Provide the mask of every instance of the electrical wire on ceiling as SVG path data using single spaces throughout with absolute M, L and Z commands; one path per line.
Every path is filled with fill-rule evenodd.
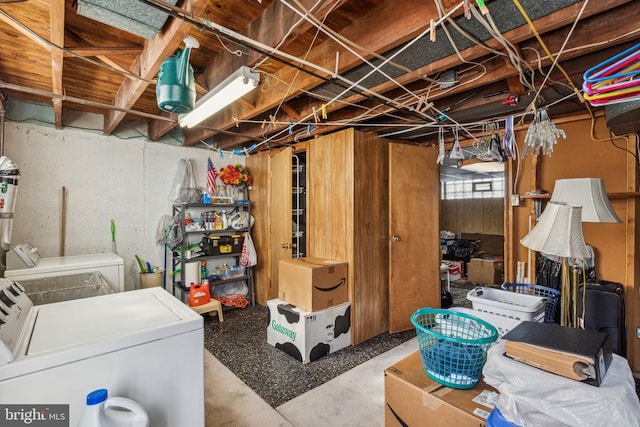
M 370 99 L 373 98 L 389 103 L 400 109 L 407 109 L 407 106 L 395 104 L 393 100 L 387 97 L 351 81 L 350 80 L 323 67 L 259 42 L 205 18 L 198 18 L 160 0 L 137 0 L 143 3 L 149 5 L 174 17 L 182 20 L 194 26 L 202 31 L 207 31 L 253 50 L 260 54 L 268 56 L 279 61 L 288 66 L 304 72 L 325 82 L 331 81 L 331 78 L 338 79 L 333 82 L 343 87 L 347 87 L 349 91 L 356 91 Z M 323 74 L 332 77 L 324 77 Z M 304 68 L 309 67 L 311 70 Z
M 286 100 L 292 88 L 294 83 L 300 72 L 298 69 L 296 72 L 292 78 L 288 85 L 287 90 L 276 109 L 274 114 L 276 118 L 282 105 Z M 320 27 L 318 27 L 315 33 L 313 38 L 309 44 L 309 46 L 303 58 L 305 61 L 314 46 L 320 32 Z M 334 3 L 324 16 L 322 21 L 322 25 L 333 9 L 338 3 Z M 304 14 L 301 18 L 301 20 L 305 20 L 306 16 Z
M 357 82 L 353 83 L 353 87 L 357 87 L 363 80 L 367 78 L 381 67 L 415 43 L 431 31 L 431 27 L 430 27 L 410 41 L 405 44 L 402 48 L 395 52 L 392 56 L 388 58 L 379 65 L 374 67 L 374 69 L 361 78 Z M 254 149 L 279 137 L 289 130 L 284 129 L 278 132 L 277 132 L 260 143 L 249 148 Z M 297 121 L 296 125 L 303 124 L 314 115 L 309 114 L 301 120 Z M 347 88 L 347 89 L 333 98 L 333 100 L 341 98 L 345 93 L 349 92 L 351 88 Z M 464 5 L 461 3 L 450 11 L 447 15 L 449 16 Z M 438 25 L 443 21 L 439 20 Z M 141 0 L 146 1 L 148 0 Z
M 428 81 L 433 83 L 437 81 L 423 76 L 408 68 L 392 61 L 377 53 L 369 50 L 362 46 L 344 37 L 335 31 L 324 25 L 324 20 L 321 22 L 307 11 L 299 0 L 294 0 L 294 2 L 301 10 L 300 12 L 285 0 L 280 0 L 282 4 L 301 16 L 307 21 L 324 33 L 341 46 L 350 52 L 360 60 L 371 67 L 375 68 L 377 67 L 355 49 L 357 49 L 380 60 L 385 61 L 389 65 L 399 69 L 422 80 Z M 377 69 L 384 77 L 406 91 L 411 92 L 390 76 L 378 69 Z
M 512 0 L 529 25 L 538 41 L 547 54 L 549 58 L 553 60 L 552 64 L 545 77 L 542 83 L 537 90 L 531 105 L 528 108 L 528 110 L 534 110 L 536 100 L 539 96 L 549 77 L 554 68 L 557 67 L 565 77 L 568 83 L 573 89 L 576 94 L 581 98 L 580 90 L 576 87 L 568 74 L 558 62 L 560 57 L 584 11 L 590 0 L 585 0 L 578 14 L 559 51 L 555 56 L 551 53 L 542 39 L 528 15 L 518 0 Z M 581 102 L 587 109 L 593 118 L 593 114 L 587 103 Z
M 339 95 L 332 98 L 328 98 L 327 104 L 333 102 L 339 102 L 344 104 L 356 106 L 365 110 L 363 113 L 355 118 L 341 122 L 333 122 L 334 126 L 355 125 L 354 120 L 365 120 L 374 118 L 380 115 L 391 116 L 391 111 L 402 109 L 408 109 L 412 111 L 413 101 L 422 102 L 427 98 L 433 89 L 440 82 L 421 76 L 419 77 L 430 82 L 426 89 L 411 91 L 399 84 L 397 85 L 407 92 L 400 96 L 393 98 L 388 98 L 365 88 L 366 91 L 360 91 L 360 95 L 368 99 L 374 98 L 384 102 L 374 107 L 365 107 L 361 105 L 352 103 L 348 103 L 341 99 L 344 94 L 352 91 L 357 92 L 362 88 L 358 84 L 373 73 L 378 72 L 387 77 L 379 68 L 385 65 L 396 66 L 403 69 L 402 65 L 394 64 L 393 60 L 398 53 L 389 58 L 385 58 L 380 55 L 375 54 L 377 58 L 383 60 L 382 64 L 375 66 L 367 61 L 367 64 L 373 68 L 369 74 L 357 82 L 335 75 L 336 73 L 308 62 L 295 57 L 291 55 L 288 56 L 284 55 L 286 59 L 277 56 L 285 53 L 267 46 L 253 45 L 249 43 L 247 38 L 240 40 L 234 38 L 239 34 L 228 31 L 223 27 L 209 22 L 209 27 L 205 19 L 199 24 L 193 16 L 182 14 L 183 10 L 175 8 L 181 13 L 175 12 L 172 8 L 166 9 L 165 7 L 164 11 L 168 14 L 188 22 L 201 30 L 210 32 L 216 36 L 256 51 L 261 54 L 266 58 L 273 58 L 297 69 L 297 72 L 303 71 L 321 79 L 328 82 L 332 80 L 318 75 L 305 69 L 304 66 L 313 68 L 342 81 L 345 90 Z M 522 81 L 524 75 L 526 75 L 523 71 L 529 64 L 517 55 L 517 51 L 495 28 L 495 24 L 489 15 L 486 21 L 478 20 L 488 27 L 488 31 L 503 45 L 508 52 L 516 56 L 510 56 L 510 60 L 518 70 Z M 435 0 L 439 8 L 439 14 L 441 18 L 437 24 L 443 28 L 456 52 L 463 61 L 471 65 L 483 67 L 483 71 L 478 73 L 474 78 L 466 81 L 467 85 L 471 81 L 480 78 L 486 74 L 486 67 L 480 63 L 464 61 L 458 49 L 453 42 L 449 33 L 445 26 L 445 22 L 450 23 L 454 22 L 451 18 L 451 14 L 462 6 L 463 2 L 444 15 L 440 9 L 442 6 L 441 0 Z M 453 125 L 441 125 L 432 121 L 432 123 L 422 124 L 417 128 L 415 123 L 403 124 L 397 126 L 414 126 L 413 130 L 417 130 L 427 128 L 436 128 L 439 126 L 445 126 L 450 127 L 454 125 L 462 128 L 467 127 L 471 128 L 475 125 L 472 123 L 461 124 L 454 121 Z M 69 51 L 70 54 L 83 60 L 128 76 L 142 80 L 148 83 L 153 83 L 131 73 L 127 73 Z M 322 29 L 330 36 L 337 33 L 330 31 L 324 24 L 324 19 L 318 23 L 316 18 L 306 10 L 302 9 L 307 16 L 307 20 L 313 23 L 317 26 L 318 30 Z M 353 49 L 347 47 L 348 44 L 358 49 L 366 51 L 366 49 L 356 44 L 349 41 L 343 37 L 337 35 L 336 38 L 339 43 L 351 52 L 360 57 Z M 113 109 L 140 116 L 145 116 L 145 114 L 136 112 L 131 110 L 117 109 L 110 105 L 95 103 L 100 105 L 103 108 Z M 29 29 L 28 31 L 50 45 L 67 52 L 68 50 L 56 45 L 41 37 Z M 312 117 L 309 115 L 299 120 L 295 125 L 304 127 L 309 125 L 304 123 Z M 280 106 L 285 101 L 289 93 L 290 89 L 294 87 L 294 80 L 288 83 L 290 88 L 286 91 Z M 410 43 L 414 43 L 420 38 L 428 34 L 432 27 L 415 38 Z M 162 4 L 163 2 L 156 0 L 139 0 L 145 3 L 150 4 L 154 3 Z M 59 98 L 69 100 L 74 102 L 83 103 L 76 99 L 75 101 L 70 97 L 59 96 Z M 159 116 L 149 115 L 146 117 L 156 119 L 165 120 L 166 118 Z M 548 77 L 552 71 L 550 69 L 540 89 L 549 81 Z M 471 9 L 476 16 L 482 17 L 472 4 Z M 309 91 L 304 92 L 320 99 L 322 97 L 318 94 L 313 94 Z M 287 130 L 285 125 L 277 136 L 283 135 Z M 479 42 L 475 41 L 476 44 L 486 49 L 491 49 Z M 573 24 L 572 32 L 580 18 L 580 14 Z M 557 59 L 547 51 L 549 58 L 553 58 L 555 63 L 557 63 Z M 566 40 L 560 53 L 562 53 L 571 33 L 570 33 Z M 384 124 L 379 126 L 395 127 L 395 124 Z M 293 7 L 284 0 L 282 0 L 283 4 L 291 8 Z M 274 138 L 268 138 L 260 143 L 267 143 Z M 495 53 L 505 57 L 504 53 L 494 50 Z M 443 112 L 434 107 L 434 111 L 444 115 Z M 289 62 L 286 60 L 296 61 L 302 65 Z M 300 8 L 301 6 L 299 1 L 293 0 Z M 299 23 L 306 19 L 304 16 L 297 22 Z M 404 117 L 397 117 L 398 119 L 409 121 Z M 269 50 L 263 51 L 259 50 L 263 47 Z M 218 132 L 225 133 L 220 130 L 210 129 Z M 389 111 L 379 112 L 382 108 Z M 366 126 L 375 126 L 375 124 L 366 124 Z M 461 77 L 459 84 L 464 84 Z M 249 121 L 239 121 L 242 123 L 249 123 Z M 314 6 L 315 8 L 320 2 L 319 0 Z M 528 64 L 522 68 L 522 63 Z M 473 68 L 466 70 L 470 73 Z M 414 74 L 418 74 L 410 70 L 408 71 Z M 325 18 L 331 10 L 325 14 Z M 440 94 L 445 93 L 441 89 Z M 301 91 L 300 87 L 295 90 Z M 281 43 L 287 38 L 285 36 Z M 171 10 L 172 14 L 166 11 Z M 537 35 L 535 28 L 532 28 Z M 513 2 L 520 4 L 516 0 Z M 312 42 L 309 49 L 313 46 Z M 339 2 L 337 0 L 334 6 Z M 229 50 L 225 45 L 225 49 Z M 524 79 L 526 83 L 528 79 Z M 324 124 L 316 124 L 319 126 Z M 239 134 L 229 133 L 235 135 Z M 6 14 L 4 11 L 0 11 Z
M 275 46 L 276 49 L 280 49 L 295 30 L 296 31 L 305 19 L 300 18 L 292 25 L 287 32 Z M 317 0 L 315 4 L 310 8 L 308 13 L 312 15 L 324 0 Z M 264 64 L 269 57 L 265 56 L 256 63 L 253 68 L 256 69 Z M 343 0 L 335 0 L 335 3 L 329 8 L 332 10 Z
M 254 49 L 265 50 L 265 53 L 270 50 L 273 57 L 281 60 L 275 53 L 280 56 L 283 56 L 289 60 L 296 61 L 302 65 L 309 66 L 330 75 L 330 71 L 324 68 L 300 59 L 293 56 L 264 45 L 259 42 L 250 39 L 212 22 L 203 20 L 202 24 L 198 24 L 189 17 L 183 16 L 173 10 L 172 5 L 167 5 L 170 13 L 197 26 L 202 29 L 213 30 L 214 33 L 220 33 L 232 38 L 237 42 L 241 42 L 249 44 Z M 388 58 L 371 72 L 357 82 L 352 82 L 340 95 L 333 97 L 333 102 L 355 88 L 378 97 L 400 109 L 404 109 L 408 107 L 402 104 L 399 105 L 392 100 L 386 97 L 361 86 L 360 83 L 374 72 L 387 63 L 422 37 L 430 32 L 429 28 L 420 35 L 415 38 L 404 46 L 390 58 Z M 138 0 L 144 3 L 151 5 L 159 9 L 164 9 L 163 2 L 156 0 Z M 349 84 L 349 80 L 338 74 L 334 73 L 334 77 Z M 458 9 L 464 5 L 461 3 L 450 11 L 447 15 L 448 17 Z M 276 134 L 271 137 L 264 140 L 263 143 L 267 143 L 280 135 Z M 307 120 L 312 116 L 309 114 L 302 122 Z M 408 111 L 415 111 L 410 106 Z M 429 116 L 423 114 L 424 119 Z M 251 149 L 257 148 L 255 144 Z M 298 66 L 298 69 L 302 70 L 304 69 Z M 444 114 L 436 110 L 440 115 Z
M 386 58 L 382 55 L 350 40 L 328 27 L 324 27 L 324 30 L 343 43 L 347 44 L 360 51 L 370 56 L 384 61 Z M 408 74 L 413 76 L 419 80 L 422 80 L 433 83 L 438 83 L 436 80 L 420 74 L 409 68 L 393 61 L 389 61 L 388 64 L 389 65 L 406 72 Z M 307 11 L 300 0 L 293 0 L 294 2 L 300 9 L 306 13 Z M 308 18 L 312 20 L 317 24 L 319 24 L 318 20 L 312 14 L 308 14 Z
M 377 65 L 369 64 L 373 69 L 367 73 L 352 85 L 357 88 L 357 86 L 376 72 L 386 75 L 385 73 L 381 71 L 381 68 L 410 47 L 411 46 L 431 32 L 433 27 L 427 28 L 421 33 L 406 43 L 389 57 L 384 60 L 381 64 Z M 340 98 L 350 91 L 351 88 L 347 88 L 333 98 L 334 99 Z M 462 3 L 450 10 L 447 14 L 448 17 L 462 7 Z M 416 95 L 412 92 L 407 90 L 411 95 L 415 97 L 416 101 L 422 101 L 421 98 Z M 443 18 L 434 23 L 434 26 L 442 24 Z M 430 117 L 423 113 L 425 119 Z
M 522 59 L 518 53 L 517 48 L 501 34 L 491 16 L 491 12 L 487 12 L 485 16 L 475 8 L 470 8 L 474 17 L 489 33 L 497 41 L 501 44 L 507 53 L 510 62 L 518 72 L 520 81 L 525 87 L 531 90 L 535 90 L 533 79 L 534 71 L 527 62 Z M 527 75 L 523 69 L 523 67 L 528 69 L 529 75 Z

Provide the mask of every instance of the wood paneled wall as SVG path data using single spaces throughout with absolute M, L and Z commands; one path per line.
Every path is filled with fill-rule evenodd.
M 307 154 L 308 176 L 308 251 L 310 256 L 332 259 L 348 263 L 348 284 L 352 315 L 352 345 L 357 344 L 388 330 L 388 142 L 370 133 L 365 134 L 351 129 L 346 130 L 316 138 L 309 142 Z
M 592 223 L 583 223 L 584 240 L 594 248 L 596 271 L 599 279 L 623 283 L 627 317 L 627 358 L 636 372 L 640 372 L 640 340 L 636 338 L 636 329 L 640 324 L 640 307 L 639 300 L 640 279 L 636 272 L 640 263 L 636 248 L 638 243 L 637 219 L 640 203 L 638 192 L 639 170 L 636 163 L 637 149 L 637 136 L 610 139 L 610 134 L 603 117 L 597 115 L 594 123 L 586 116 L 553 120 L 555 125 L 566 133 L 568 138 L 559 140 L 554 147 L 552 156 L 527 157 L 521 160 L 516 190 L 521 196 L 527 192 L 541 189 L 552 194 L 556 179 L 590 177 L 603 178 L 612 207 L 622 220 L 622 224 Z M 509 233 L 504 235 L 510 248 L 505 255 L 505 280 L 513 280 L 515 276 L 515 265 L 517 261 L 527 261 L 529 257 L 526 248 L 520 244 L 520 239 L 526 235 L 531 224 L 535 224 L 535 199 L 521 198 L 520 207 L 506 207 L 507 222 Z M 515 179 L 515 171 L 512 167 L 507 174 L 505 186 L 510 188 Z M 516 131 L 516 141 L 524 141 L 526 127 Z M 540 199 L 544 211 L 547 200 Z M 509 201 L 510 194 L 505 195 Z
M 504 198 L 489 198 L 485 199 L 476 199 L 442 200 L 440 203 L 440 229 L 454 232 L 458 238 L 462 232 L 472 233 L 493 234 L 502 235 L 504 232 Z

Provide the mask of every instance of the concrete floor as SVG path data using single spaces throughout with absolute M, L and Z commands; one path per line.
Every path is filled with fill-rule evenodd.
M 374 427 L 384 425 L 384 370 L 398 361 L 418 350 L 417 337 L 408 341 L 357 366 L 329 381 L 275 408 L 269 405 L 205 349 L 205 403 L 206 427 L 230 426 L 239 427 L 263 427 L 282 426 L 311 427 L 315 426 Z

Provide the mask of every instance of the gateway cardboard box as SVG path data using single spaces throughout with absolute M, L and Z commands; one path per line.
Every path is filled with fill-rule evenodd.
M 488 284 L 495 284 L 501 281 L 503 266 L 503 261 L 495 259 L 471 258 L 470 262 L 467 265 L 467 280 L 474 282 Z
M 346 303 L 315 312 L 308 312 L 279 299 L 267 300 L 268 315 L 267 338 L 268 343 L 281 350 L 305 364 L 312 362 L 320 358 L 350 345 L 351 339 L 350 303 Z
M 486 427 L 486 420 L 493 408 L 499 393 L 481 380 L 478 385 L 470 389 L 455 389 L 439 384 L 426 375 L 418 350 L 406 358 L 398 362 L 385 370 L 385 427 L 415 426 L 434 427 Z
M 320 258 L 308 257 L 307 258 L 283 259 L 279 261 L 278 284 L 278 298 L 309 312 L 313 312 L 342 304 L 348 301 L 347 263 Z

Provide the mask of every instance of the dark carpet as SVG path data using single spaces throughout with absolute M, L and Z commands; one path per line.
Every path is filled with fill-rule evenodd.
M 267 308 L 257 305 L 246 308 L 224 311 L 224 323 L 219 323 L 217 317 L 204 316 L 204 333 L 205 347 L 219 360 L 272 407 L 276 407 L 328 381 L 354 367 L 407 341 L 416 336 L 415 330 L 392 334 L 382 334 L 356 346 L 345 348 L 306 365 L 268 344 L 266 339 L 267 323 Z M 460 279 L 451 283 L 451 292 L 455 306 L 472 308 L 471 302 L 466 299 L 466 294 L 478 284 Z M 637 392 L 640 396 L 640 380 L 636 379 Z
M 392 334 L 382 334 L 356 346 L 345 348 L 306 365 L 268 344 L 266 339 L 267 327 L 267 307 L 256 305 L 245 309 L 225 310 L 223 323 L 219 323 L 216 317 L 204 316 L 204 331 L 205 347 L 219 360 L 272 407 L 276 407 L 328 381 L 354 367 L 415 337 L 415 330 Z

